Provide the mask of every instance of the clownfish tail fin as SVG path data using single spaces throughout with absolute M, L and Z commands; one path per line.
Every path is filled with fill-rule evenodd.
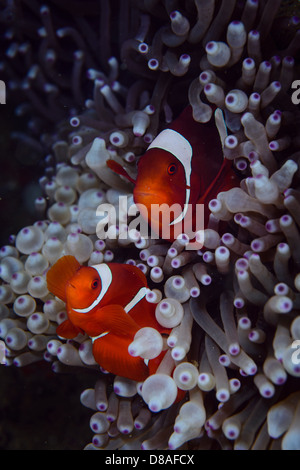
M 148 377 L 149 373 L 148 368 L 141 357 L 133 357 L 129 355 L 128 348 L 133 338 L 119 336 L 106 332 L 108 333 L 94 340 L 93 345 L 93 354 L 96 361 L 99 365 L 109 372 L 138 382 L 142 382 Z
M 81 266 L 74 256 L 66 255 L 61 258 L 51 267 L 47 273 L 47 282 L 48 290 L 54 295 L 58 297 L 66 303 L 66 295 L 65 293 L 66 283 L 71 279 Z

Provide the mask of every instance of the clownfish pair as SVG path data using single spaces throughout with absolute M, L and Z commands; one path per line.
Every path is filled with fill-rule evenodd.
M 155 372 L 161 357 L 151 360 L 147 366 L 142 358 L 129 356 L 128 347 L 139 329 L 146 326 L 156 328 L 161 334 L 170 332 L 158 324 L 155 318 L 155 305 L 148 302 L 145 297 L 147 292 L 147 281 L 143 273 L 135 266 L 114 263 L 102 264 L 91 267 L 81 266 L 74 256 L 64 256 L 47 272 L 48 290 L 66 303 L 68 319 L 58 326 L 57 335 L 66 338 L 74 338 L 80 333 L 85 333 L 92 339 L 94 359 L 106 370 L 116 375 L 124 376 L 136 381 L 144 381 L 150 374 Z M 204 229 L 208 220 L 208 202 L 217 196 L 218 192 L 225 191 L 239 184 L 239 180 L 232 168 L 231 161 L 223 158 L 222 148 L 218 132 L 214 123 L 201 124 L 193 120 L 191 107 L 187 107 L 168 129 L 163 130 L 152 142 L 143 156 L 139 159 L 137 177 L 135 182 L 118 163 L 109 159 L 106 165 L 135 184 L 133 195 L 141 214 L 156 233 L 162 236 L 162 219 L 154 217 L 150 207 L 154 204 L 171 206 L 178 203 L 179 211 L 170 222 L 170 236 L 166 239 L 173 240 L 178 234 L 177 227 L 188 217 L 194 219 L 197 204 L 204 204 Z M 187 205 L 192 207 L 192 212 L 186 210 Z
M 125 177 L 135 185 L 133 192 L 134 201 L 138 208 L 142 217 L 148 222 L 152 230 L 162 238 L 173 241 L 179 234 L 183 233 L 182 228 L 186 227 L 194 233 L 200 229 L 206 228 L 209 216 L 208 205 L 209 201 L 215 198 L 219 192 L 224 191 L 238 185 L 240 181 L 234 171 L 230 160 L 224 159 L 219 135 L 215 124 L 212 120 L 205 124 L 197 122 L 193 119 L 192 109 L 189 105 L 169 128 L 162 131 L 152 142 L 145 153 L 139 159 L 137 166 L 137 177 L 134 181 L 122 166 L 113 160 L 108 160 L 107 165 L 115 172 Z M 165 205 L 170 208 L 175 205 L 178 207 L 169 223 L 169 233 L 165 236 L 163 215 L 153 209 L 155 205 Z M 196 209 L 198 204 L 204 204 L 204 220 L 196 221 Z
M 146 326 L 154 328 L 162 334 L 171 331 L 159 325 L 155 317 L 155 305 L 148 302 L 145 297 L 148 290 L 146 277 L 139 268 L 125 264 L 111 263 L 92 266 L 81 266 L 74 256 L 67 255 L 59 259 L 50 269 L 47 274 L 47 284 L 50 292 L 65 302 L 68 318 L 58 326 L 56 331 L 59 336 L 70 339 L 75 337 L 80 333 L 86 333 L 93 341 L 93 354 L 96 361 L 102 368 L 116 375 L 123 376 L 136 381 L 144 381 L 158 366 L 160 358 L 150 360 L 147 366 L 142 358 L 129 356 L 128 347 L 139 329 Z

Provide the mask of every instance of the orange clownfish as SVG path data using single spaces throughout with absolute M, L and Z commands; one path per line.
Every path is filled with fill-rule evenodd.
M 239 184 L 239 180 L 232 167 L 232 161 L 224 159 L 219 135 L 215 124 L 212 120 L 205 124 L 197 122 L 193 119 L 191 106 L 188 106 L 169 128 L 165 129 L 152 141 L 144 155 L 139 158 L 137 169 L 137 177 L 134 181 L 122 166 L 113 160 L 108 160 L 107 165 L 115 172 L 125 177 L 135 185 L 133 192 L 134 201 L 138 208 L 142 217 L 148 222 L 152 230 L 162 238 L 172 241 L 182 233 L 192 233 L 207 226 L 209 212 L 207 206 L 210 200 L 215 198 L 219 192 L 227 190 Z M 168 221 L 169 230 L 165 231 L 164 216 L 152 208 L 156 205 L 163 205 L 167 207 L 178 206 Z M 195 225 L 196 207 L 199 203 L 204 205 L 204 222 L 203 217 L 199 224 Z
M 144 381 L 150 373 L 151 366 L 147 366 L 142 358 L 129 356 L 128 347 L 133 340 L 136 333 L 140 328 L 148 326 L 156 329 L 161 333 L 169 333 L 169 331 L 158 324 L 155 317 L 155 305 L 148 302 L 145 297 L 148 290 L 146 278 L 139 268 L 127 264 L 109 263 L 103 263 L 93 266 L 81 266 L 74 256 L 67 255 L 59 259 L 49 270 L 47 274 L 47 283 L 49 291 L 66 303 L 68 319 L 59 325 L 56 330 L 58 335 L 65 338 L 74 338 L 80 333 L 86 333 L 93 341 L 93 354 L 96 361 L 102 368 L 116 375 L 124 376 L 136 381 Z

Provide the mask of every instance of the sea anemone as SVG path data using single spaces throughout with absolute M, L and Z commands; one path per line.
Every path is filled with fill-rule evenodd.
M 8 2 L 1 12 L 1 22 L 7 27 L 3 39 L 6 49 L 1 65 L 9 99 L 18 101 L 15 113 L 28 119 L 28 130 L 15 138 L 44 153 L 45 170 L 39 181 L 43 194 L 35 200 L 37 218 L 19 230 L 0 250 L 0 337 L 6 343 L 6 365 L 24 366 L 46 360 L 56 372 L 73 369 L 78 378 L 83 367 L 95 374 L 95 387 L 84 390 L 80 396 L 82 404 L 93 411 L 89 425 L 95 436 L 85 449 L 300 449 L 299 341 L 300 277 L 300 218 L 298 110 L 291 87 L 299 71 L 299 4 L 275 0 L 196 0 L 188 2 L 126 1 L 102 2 L 45 2 L 40 6 L 35 2 Z M 192 107 L 194 120 L 203 123 L 215 118 L 225 159 L 230 159 L 241 179 L 240 186 L 219 193 L 209 204 L 209 222 L 204 234 L 204 248 L 193 254 L 186 250 L 186 239 L 169 242 L 143 238 L 138 230 L 129 230 L 118 205 L 124 196 L 129 206 L 133 201 L 131 184 L 106 166 L 107 159 L 118 161 L 130 175 L 136 174 L 136 162 L 159 132 L 188 104 Z M 132 355 L 148 358 L 167 347 L 167 352 L 156 372 L 141 383 L 108 374 L 99 368 L 92 354 L 91 339 L 82 335 L 71 341 L 56 337 L 56 327 L 67 318 L 65 304 L 47 290 L 46 271 L 64 254 L 72 254 L 84 265 L 115 261 L 137 265 L 146 274 L 151 290 L 146 299 L 155 303 L 158 322 L 173 329 L 164 345 L 155 332 L 140 330 L 130 347 Z M 97 227 L 104 216 L 96 211 L 101 203 L 114 208 L 118 218 L 110 225 L 107 238 L 99 239 Z

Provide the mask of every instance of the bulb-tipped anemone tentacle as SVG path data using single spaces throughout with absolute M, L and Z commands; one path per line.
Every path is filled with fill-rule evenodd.
M 157 321 L 163 326 L 168 328 L 172 328 L 179 325 L 183 317 L 184 313 L 183 307 L 179 301 L 173 298 L 166 297 L 159 302 L 156 307 L 155 314 Z
M 152 412 L 158 412 L 169 407 L 175 400 L 177 396 L 177 386 L 170 374 L 171 374 L 174 368 L 174 361 L 169 351 L 165 355 L 155 374 L 154 374 L 147 378 L 143 384 L 141 392 L 144 401 L 148 404 L 149 408 Z
M 139 330 L 134 337 L 134 341 L 129 345 L 128 350 L 130 355 L 143 357 L 145 359 L 153 359 L 159 355 L 162 351 L 163 347 L 163 339 L 159 332 L 153 328 L 146 327 Z

